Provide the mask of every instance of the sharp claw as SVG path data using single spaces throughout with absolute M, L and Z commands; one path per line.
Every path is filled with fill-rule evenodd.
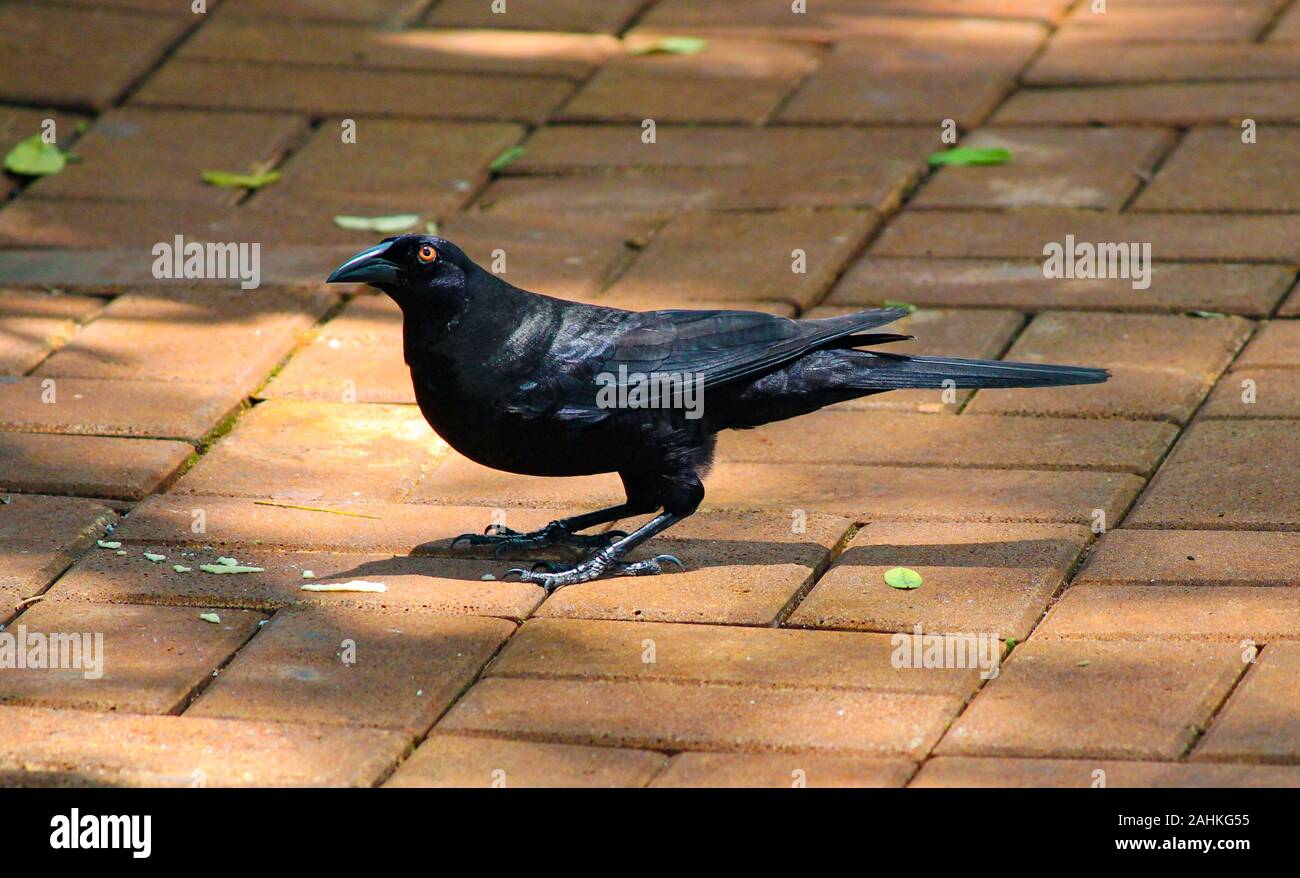
M 677 565 L 680 570 L 685 571 L 685 565 L 679 559 L 674 556 L 666 554 L 662 554 L 655 557 L 653 560 L 661 564 L 664 563 L 671 563 Z
M 502 575 L 502 581 L 508 581 L 511 575 L 518 575 L 520 581 L 526 581 L 530 571 L 520 568 L 512 568 Z

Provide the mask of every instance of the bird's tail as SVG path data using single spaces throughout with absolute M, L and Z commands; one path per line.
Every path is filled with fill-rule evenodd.
M 941 357 L 895 355 L 872 352 L 873 361 L 863 377 L 864 386 L 874 390 L 886 390 L 910 388 L 1018 388 L 1064 386 L 1105 382 L 1111 376 L 1108 370 L 1083 367 Z

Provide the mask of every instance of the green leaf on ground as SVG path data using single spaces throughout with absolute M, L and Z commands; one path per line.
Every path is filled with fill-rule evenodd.
M 708 47 L 708 41 L 702 38 L 687 36 L 673 36 L 662 38 L 643 45 L 628 49 L 628 53 L 634 55 L 666 54 L 689 55 L 699 54 Z
M 161 554 L 147 552 L 143 552 L 143 557 L 152 562 L 157 563 L 166 560 L 166 556 Z
M 354 580 L 346 583 L 308 583 L 300 586 L 300 590 L 312 592 L 355 592 L 382 593 L 388 591 L 385 584 L 360 580 Z
M 237 188 L 258 189 L 275 182 L 282 176 L 280 171 L 273 170 L 251 173 L 240 173 L 215 170 L 203 170 L 200 175 L 204 183 L 225 188 Z
M 1002 164 L 1010 160 L 1011 155 L 1008 150 L 1001 148 L 986 148 L 960 147 L 954 149 L 934 153 L 929 156 L 929 164 L 933 166 L 944 165 L 962 166 L 977 165 L 993 165 Z
M 901 567 L 894 567 L 884 573 L 884 581 L 891 587 L 897 589 L 909 590 L 921 587 L 923 581 L 921 576 L 915 571 L 909 568 Z
M 384 216 L 369 217 L 338 215 L 333 218 L 335 225 L 344 229 L 359 231 L 369 231 L 386 234 L 409 230 L 417 224 L 420 218 L 418 214 L 400 214 Z
M 173 570 L 178 573 L 185 573 L 192 572 L 192 568 L 178 564 L 173 565 Z
M 264 568 L 248 566 L 217 564 L 205 564 L 200 566 L 200 570 L 208 573 L 217 574 L 228 574 L 259 573 L 264 572 Z
M 220 616 L 216 613 L 200 613 L 199 618 L 204 621 L 215 624 L 220 624 Z
M 57 145 L 44 142 L 40 133 L 19 141 L 6 155 L 4 161 L 4 169 L 20 176 L 46 176 L 59 173 L 66 166 L 67 156 Z
M 511 164 L 516 161 L 524 155 L 526 151 L 525 147 L 519 145 L 515 145 L 508 148 L 498 155 L 489 165 L 489 170 L 493 173 L 500 173 Z
M 120 549 L 122 545 L 120 541 L 111 541 L 97 540 L 97 546 L 106 549 Z

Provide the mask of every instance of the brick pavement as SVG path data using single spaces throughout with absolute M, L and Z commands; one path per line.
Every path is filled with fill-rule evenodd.
M 1075 786 L 1243 786 L 1300 785 L 1300 479 L 1296 479 L 1300 325 L 1300 1 L 1115 3 L 1102 15 L 1073 0 L 821 0 L 800 15 L 767 0 L 510 1 L 506 15 L 477 0 L 224 0 L 198 16 L 185 3 L 9 0 L 0 4 L 0 149 L 38 132 L 46 118 L 78 159 L 52 178 L 0 175 L 0 617 L 4 635 L 89 631 L 103 635 L 103 673 L 0 668 L 0 784 L 519 786 Z M 386 298 L 320 284 L 328 270 L 377 235 L 338 228 L 331 216 L 416 214 L 521 287 L 625 307 L 745 307 L 810 318 L 897 300 L 919 306 L 899 327 L 918 336 L 899 350 L 1105 365 L 1111 383 L 1056 391 L 900 392 L 722 439 L 704 510 L 648 548 L 678 554 L 688 571 L 655 578 L 602 580 L 544 596 L 532 586 L 496 580 L 509 562 L 450 549 L 448 538 L 498 520 L 522 530 L 620 496 L 617 479 L 532 480 L 484 470 L 448 448 L 419 417 L 401 357 L 400 313 Z M 179 234 L 196 241 L 260 241 L 263 286 L 155 279 L 150 248 Z M 1149 286 L 1128 277 L 1045 277 L 1043 246 L 1074 240 L 1151 244 Z M 985 645 L 997 667 L 898 667 L 893 635 L 916 627 Z M 962 145 L 1010 150 L 1002 166 L 928 168 L 949 119 Z M 204 186 L 199 171 L 272 168 L 283 177 L 258 192 Z M 900 564 L 923 574 L 919 590 L 889 589 L 882 572 Z M 698 54 L 653 51 L 672 35 L 706 39 Z M 303 591 L 355 580 L 383 583 L 384 592 Z M 514 145 L 525 150 L 506 168 L 488 167 Z M 222 557 L 255 570 L 221 576 Z

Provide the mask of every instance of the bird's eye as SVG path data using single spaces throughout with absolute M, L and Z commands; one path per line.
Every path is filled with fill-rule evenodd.
M 417 257 L 421 263 L 432 263 L 437 257 L 437 250 L 430 244 L 425 243 L 421 245 L 417 251 Z

